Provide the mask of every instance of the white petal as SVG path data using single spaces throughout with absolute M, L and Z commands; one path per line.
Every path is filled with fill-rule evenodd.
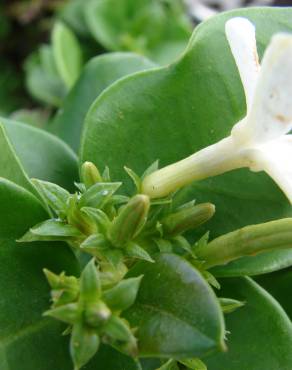
M 255 27 L 247 18 L 237 17 L 233 18 L 226 22 L 225 28 L 226 36 L 228 41 L 239 72 L 246 96 L 246 102 L 248 110 L 252 102 L 260 66 L 259 66 L 255 34 Z
M 250 140 L 257 143 L 264 142 L 275 139 L 289 132 L 292 127 L 292 35 L 286 34 L 278 34 L 272 38 L 272 40 L 264 55 L 256 89 L 254 99 L 250 113 L 247 117 L 245 129 L 246 133 Z
M 270 175 L 286 195 L 290 202 L 292 203 L 292 135 L 285 135 L 280 138 L 265 144 L 259 147 L 258 150 L 255 150 L 253 156 L 253 160 L 256 166 L 256 167 L 252 169 L 257 170 L 255 171 L 263 170 Z

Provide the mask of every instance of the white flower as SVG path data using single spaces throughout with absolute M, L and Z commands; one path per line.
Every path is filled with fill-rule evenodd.
M 146 177 L 143 183 L 143 192 L 154 198 L 164 196 L 177 189 L 195 180 L 199 180 L 241 167 L 248 167 L 253 171 L 264 171 L 270 175 L 287 196 L 292 204 L 292 135 L 288 134 L 292 127 L 292 35 L 286 34 L 278 34 L 273 37 L 264 55 L 261 66 L 259 66 L 254 27 L 246 18 L 231 18 L 226 24 L 226 36 L 228 41 L 240 75 L 246 98 L 247 112 L 245 117 L 233 127 L 231 135 L 223 140 L 200 151 L 183 160 L 157 171 Z

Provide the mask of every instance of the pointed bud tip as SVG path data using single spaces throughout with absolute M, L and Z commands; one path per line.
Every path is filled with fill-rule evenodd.
M 97 167 L 91 162 L 87 161 L 83 163 L 81 167 L 81 179 L 83 183 L 84 183 L 86 187 L 90 187 L 95 184 L 103 181 L 102 177 Z

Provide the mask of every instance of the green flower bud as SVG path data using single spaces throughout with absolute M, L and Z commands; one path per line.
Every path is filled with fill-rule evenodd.
M 63 272 L 59 275 L 55 274 L 45 268 L 43 271 L 48 281 L 48 282 L 52 289 L 51 294 L 53 302 L 55 307 L 65 304 L 70 303 L 78 299 L 79 292 L 79 286 L 78 279 L 73 276 L 66 276 Z
M 205 261 L 204 267 L 208 268 L 219 265 L 223 265 L 231 261 L 244 256 L 251 256 L 268 250 L 292 248 L 292 218 L 287 218 L 261 224 L 248 226 L 221 236 L 215 239 L 203 247 L 195 250 L 197 257 Z
M 88 188 L 95 184 L 99 182 L 102 182 L 103 180 L 96 166 L 91 162 L 84 162 L 81 168 L 81 181 L 85 184 L 86 188 Z
M 215 213 L 215 206 L 210 203 L 203 203 L 201 204 L 184 208 L 163 218 L 160 222 L 163 227 L 164 233 L 170 236 L 175 236 L 184 233 L 185 231 L 193 229 L 208 221 Z
M 95 303 L 92 303 L 86 306 L 84 314 L 84 319 L 87 325 L 92 326 L 90 327 L 98 328 L 105 324 L 111 316 L 111 312 L 110 310 L 104 302 L 100 301 L 99 301 Z
M 109 238 L 114 245 L 118 247 L 122 247 L 128 242 L 136 237 L 139 233 L 143 227 L 147 219 L 150 203 L 149 197 L 145 195 L 138 194 L 131 199 L 126 205 L 122 207 L 118 215 L 113 221 L 110 228 L 109 233 Z

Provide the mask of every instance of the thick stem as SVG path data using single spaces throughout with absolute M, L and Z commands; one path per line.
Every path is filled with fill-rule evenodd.
M 153 198 L 157 198 L 166 196 L 172 192 L 196 180 L 200 180 L 217 175 L 238 168 L 247 166 L 246 159 L 236 145 L 231 137 L 227 137 L 219 142 L 201 150 L 198 152 L 180 161 L 154 172 L 145 178 L 142 184 L 142 192 Z

